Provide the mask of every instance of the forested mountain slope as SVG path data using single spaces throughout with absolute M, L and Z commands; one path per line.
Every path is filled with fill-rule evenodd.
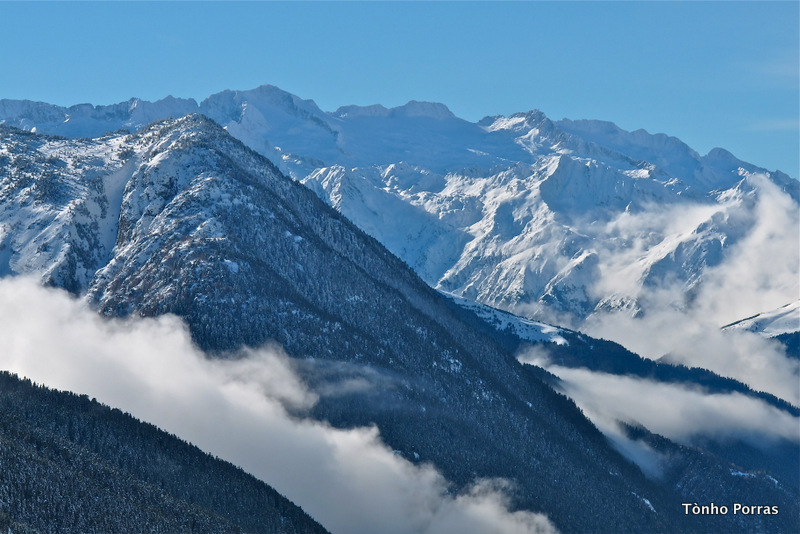
M 306 534 L 328 532 L 302 510 L 267 485 L 226 462 L 216 459 L 174 436 L 87 397 L 45 388 L 2 371 L 0 380 L 0 528 L 16 533 L 95 532 L 232 532 Z
M 6 274 L 33 274 L 46 283 L 83 295 L 105 316 L 177 314 L 185 320 L 196 343 L 223 358 L 229 350 L 276 340 L 294 358 L 303 377 L 321 398 L 308 415 L 341 427 L 375 424 L 390 447 L 412 462 L 431 462 L 450 480 L 462 488 L 480 478 L 503 478 L 515 482 L 514 506 L 546 514 L 557 527 L 566 531 L 626 532 L 750 530 L 751 524 L 730 517 L 686 518 L 680 503 L 704 498 L 713 483 L 719 499 L 776 502 L 787 512 L 779 521 L 762 522 L 766 529 L 782 529 L 796 508 L 791 491 L 760 476 L 742 485 L 727 462 L 699 451 L 703 462 L 687 461 L 678 485 L 649 478 L 618 453 L 570 400 L 554 391 L 487 333 L 473 326 L 479 319 L 430 288 L 411 269 L 300 184 L 283 176 L 276 167 L 203 116 L 192 116 L 155 123 L 134 134 L 121 133 L 98 139 L 72 140 L 35 135 L 7 128 L 0 131 L 0 221 L 2 225 L 2 268 Z M 716 473 L 710 482 L 703 475 L 709 468 Z M 356 378 L 363 387 L 343 387 Z

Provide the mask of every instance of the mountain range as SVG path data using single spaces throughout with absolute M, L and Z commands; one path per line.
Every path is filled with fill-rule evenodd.
M 754 208 L 764 193 L 760 177 L 789 196 L 796 207 L 800 199 L 800 183 L 780 171 L 769 172 L 741 161 L 721 148 L 701 156 L 676 138 L 639 131 L 627 132 L 610 123 L 598 121 L 552 121 L 539 111 L 487 118 L 474 124 L 455 117 L 443 104 L 412 102 L 396 108 L 347 106 L 325 113 L 314 104 L 269 85 L 249 91 L 223 91 L 199 103 L 170 97 L 154 103 L 134 99 L 112 106 L 81 105 L 65 108 L 25 101 L 0 101 L 0 122 L 25 129 L 71 137 L 95 137 L 122 128 L 136 130 L 155 120 L 198 112 L 211 118 L 251 148 L 272 160 L 283 173 L 300 181 L 412 267 L 431 287 L 528 317 L 581 326 L 592 313 L 622 309 L 634 315 L 647 311 L 649 287 L 677 286 L 688 299 L 700 290 L 705 270 L 724 264 L 727 252 L 753 230 L 758 221 Z
M 798 203 L 798 183 L 784 174 L 756 168 L 719 149 L 702 158 L 675 138 L 621 130 L 608 123 L 551 121 L 539 112 L 489 118 L 475 124 L 456 118 L 444 105 L 414 102 L 396 109 L 350 106 L 331 113 L 269 85 L 252 91 L 219 93 L 200 103 L 170 98 L 154 103 L 133 100 L 119 105 L 61 108 L 33 102 L 0 102 L 0 275 L 35 275 L 43 284 L 69 290 L 106 317 L 179 315 L 199 347 L 224 359 L 240 348 L 277 341 L 294 360 L 299 375 L 321 398 L 308 412 L 295 414 L 343 428 L 376 425 L 384 442 L 409 462 L 434 464 L 459 489 L 486 477 L 515 482 L 513 508 L 546 514 L 558 529 L 577 532 L 780 531 L 797 526 L 797 437 L 781 436 L 766 450 L 749 440 L 704 435 L 686 442 L 630 420 L 619 420 L 615 436 L 558 390 L 570 394 L 569 382 L 557 367 L 652 379 L 715 395 L 743 395 L 795 425 L 799 411 L 791 402 L 703 370 L 644 360 L 615 344 L 530 319 L 559 319 L 573 327 L 611 310 L 637 316 L 655 311 L 648 288 L 677 285 L 683 307 L 700 295 L 709 271 L 728 262 L 727 250 L 746 240 L 763 221 L 754 207 L 769 194 Z M 720 516 L 697 518 L 684 514 L 680 503 L 713 501 L 779 504 L 778 518 Z M 524 360 L 519 354 L 527 347 L 545 347 L 558 366 Z M 649 470 L 630 448 L 631 443 L 662 458 L 659 470 Z M 658 208 L 689 214 L 678 225 Z M 511 316 L 486 305 L 529 316 Z M 625 224 L 649 218 L 648 225 Z

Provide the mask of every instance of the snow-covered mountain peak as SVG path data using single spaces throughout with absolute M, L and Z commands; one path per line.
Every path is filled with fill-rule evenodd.
M 768 337 L 772 337 L 784 334 L 800 332 L 800 300 L 796 300 L 779 308 L 768 311 L 734 322 L 723 327 L 724 330 L 742 330 L 759 333 Z
M 376 104 L 365 106 L 354 105 L 342 106 L 330 114 L 333 117 L 344 119 L 362 117 L 384 118 L 391 117 L 424 117 L 442 120 L 446 119 L 457 118 L 446 105 L 439 103 L 419 101 L 412 100 L 401 106 L 391 108 L 387 108 L 380 104 Z
M 415 101 L 413 100 L 404 105 L 391 108 L 387 108 L 379 104 L 365 106 L 351 105 L 340 107 L 329 115 L 333 117 L 346 120 L 350 119 L 367 117 L 372 118 L 426 118 L 440 120 L 453 119 L 457 118 L 449 109 L 446 105 L 439 103 Z
M 29 131 L 41 124 L 60 122 L 64 120 L 64 113 L 61 108 L 46 103 L 27 100 L 14 100 L 2 99 L 0 102 L 0 124 L 5 124 Z
M 220 125 L 204 115 L 197 113 L 192 113 L 181 117 L 162 121 L 152 124 L 137 134 L 137 147 L 149 147 L 145 151 L 145 157 L 154 157 L 167 150 L 186 147 L 191 143 L 201 143 L 210 144 L 215 135 L 219 135 Z
M 171 117 L 175 118 L 198 111 L 198 104 L 192 99 L 175 98 L 170 96 L 155 102 L 150 102 L 135 98 L 115 104 L 107 105 L 77 104 L 66 108 L 40 102 L 9 100 L 0 100 L 0 124 L 5 124 L 25 130 L 69 137 L 99 137 L 106 133 L 121 129 L 138 130 L 155 121 Z
M 332 113 L 333 117 L 344 119 L 344 118 L 365 117 L 387 117 L 391 113 L 389 109 L 380 104 L 375 104 L 373 105 L 364 106 L 354 105 L 342 106 Z
M 708 193 L 732 187 L 741 179 L 742 172 L 751 173 L 766 173 L 767 171 L 742 161 L 724 149 L 718 148 L 712 149 L 706 156 L 702 156 L 678 138 L 661 133 L 652 134 L 643 129 L 628 131 L 622 129 L 612 122 L 595 120 L 575 120 L 563 119 L 554 123 L 558 129 L 579 138 L 585 142 L 625 156 L 633 162 L 645 162 L 652 165 L 665 175 L 673 177 L 699 192 Z M 784 184 L 788 176 L 776 172 L 771 174 L 774 180 Z
M 158 225 L 157 217 L 175 194 L 196 179 L 213 181 L 213 168 L 220 168 L 216 154 L 222 150 L 253 154 L 224 133 L 219 124 L 197 113 L 155 123 L 135 134 L 118 133 L 97 139 L 66 140 L 62 138 L 37 136 L 11 129 L 0 129 L 1 148 L 0 153 L 0 217 L 4 228 L 0 230 L 0 274 L 37 273 L 44 283 L 56 285 L 77 293 L 85 291 L 98 270 L 119 253 L 120 240 L 136 234 L 146 234 Z M 219 200 L 226 198 L 224 192 L 214 192 L 210 182 L 203 187 Z
M 197 113 L 198 107 L 197 102 L 193 99 L 176 98 L 172 96 L 168 96 L 154 102 L 151 102 L 135 98 L 128 101 L 129 105 L 128 110 L 120 110 L 118 117 L 122 120 L 126 127 L 132 130 L 137 130 L 153 122 L 167 118 L 178 118 L 190 113 Z
M 547 116 L 539 110 L 533 110 L 526 112 L 516 113 L 509 116 L 497 116 L 484 118 L 479 124 L 485 128 L 487 132 L 493 132 L 505 130 L 514 132 L 523 133 L 535 128 L 549 131 L 553 129 L 553 124 Z
M 206 98 L 200 105 L 200 112 L 216 119 L 221 116 L 219 112 L 227 104 L 239 109 L 244 104 L 251 106 L 266 114 L 271 114 L 279 111 L 285 114 L 301 117 L 315 116 L 320 117 L 325 117 L 325 113 L 320 109 L 313 100 L 305 100 L 272 85 L 263 85 L 251 90 L 241 91 L 226 90 Z
M 440 120 L 457 118 L 446 105 L 439 103 L 415 101 L 413 100 L 404 105 L 394 108 L 390 110 L 392 116 L 413 117 L 425 117 Z
M 641 160 L 649 162 L 677 176 L 685 178 L 691 167 L 697 166 L 700 160 L 699 154 L 677 138 L 660 133 L 652 134 L 643 129 L 628 131 L 622 129 L 612 122 L 595 120 L 576 120 L 562 119 L 554 124 L 561 130 L 595 144 L 618 152 L 636 160 Z
M 733 154 L 728 151 L 720 147 L 716 147 L 711 149 L 705 157 L 708 162 L 725 162 L 733 164 L 737 164 L 741 163 Z
M 152 104 L 135 99 L 115 106 L 60 108 L 39 103 L 0 100 L 0 119 L 29 130 L 66 135 L 94 131 L 102 133 L 124 127 L 136 129 L 148 116 L 201 111 L 250 148 L 274 161 L 281 171 L 303 183 L 416 269 L 432 286 L 521 313 L 541 304 L 581 318 L 613 302 L 634 302 L 642 286 L 675 279 L 691 289 L 701 280 L 703 271 L 722 262 L 727 251 L 756 224 L 751 193 L 761 186 L 748 177 L 763 175 L 798 202 L 800 183 L 781 173 L 769 173 L 716 148 L 703 157 L 675 137 L 638 130 L 629 132 L 605 121 L 552 121 L 540 110 L 486 118 L 476 124 L 457 118 L 442 104 L 413 101 L 392 109 L 379 105 L 342 107 L 332 113 L 324 112 L 314 103 L 268 85 L 248 91 L 225 91 L 209 97 L 198 106 L 194 101 L 168 98 Z M 587 292 L 587 287 L 598 283 L 617 258 L 631 274 L 625 290 Z M 675 214 L 698 213 L 698 220 L 678 230 L 665 212 L 683 205 Z M 179 145 L 184 134 L 172 133 L 168 142 Z M 643 232 L 622 224 L 643 223 Z M 653 222 L 642 220 L 644 214 L 653 211 Z

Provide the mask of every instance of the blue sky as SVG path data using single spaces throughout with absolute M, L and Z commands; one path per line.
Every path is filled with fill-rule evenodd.
M 800 176 L 800 73 L 800 2 L 777 2 L 226 2 L 50 3 L 0 2 L 0 98 L 31 99 L 66 105 L 85 102 L 109 104 L 135 97 L 152 100 L 169 95 L 199 99 L 224 89 L 250 89 L 267 82 L 304 98 L 313 99 L 325 111 L 349 104 L 396 106 L 413 99 L 444 102 L 457 115 L 474 122 L 484 116 L 540 109 L 553 119 L 607 119 L 628 130 L 642 128 L 677 136 L 703 154 L 719 145 L 744 160 Z

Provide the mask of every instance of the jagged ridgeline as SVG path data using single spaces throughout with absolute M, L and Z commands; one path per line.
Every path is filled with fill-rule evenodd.
M 178 438 L 87 397 L 45 388 L 6 372 L 0 372 L 0 531 L 17 533 L 74 532 L 199 532 L 323 533 L 328 532 L 303 511 L 266 484 L 228 463 L 212 457 Z
M 712 269 L 730 264 L 731 254 L 763 220 L 756 208 L 777 188 L 792 198 L 789 204 L 800 208 L 800 183 L 781 172 L 757 167 L 717 147 L 703 157 L 676 137 L 639 131 L 627 132 L 605 121 L 552 121 L 539 110 L 487 118 L 475 124 L 456 117 L 441 103 L 412 102 L 395 108 L 347 106 L 331 112 L 271 85 L 245 91 L 222 91 L 200 102 L 169 97 L 154 103 L 136 99 L 109 106 L 80 105 L 64 108 L 44 103 L 0 99 L 0 121 L 28 130 L 71 137 L 96 137 L 123 127 L 135 132 L 154 121 L 199 111 L 225 127 L 226 131 L 275 163 L 283 173 L 301 182 L 412 267 L 432 287 L 521 315 L 580 326 L 589 316 L 618 312 L 641 314 L 660 307 L 652 299 L 651 288 L 668 286 L 693 299 L 705 285 Z M 611 283 L 620 265 L 627 271 L 624 279 Z
M 515 482 L 514 507 L 543 513 L 565 532 L 649 532 L 782 530 L 796 525 L 796 494 L 759 477 L 744 482 L 718 473 L 730 472 L 730 465 L 710 454 L 687 455 L 677 486 L 649 479 L 617 452 L 570 400 L 551 389 L 483 329 L 473 327 L 479 319 L 430 288 L 410 268 L 300 184 L 285 177 L 274 166 L 204 116 L 192 116 L 155 123 L 135 134 L 120 134 L 94 140 L 66 140 L 2 129 L 0 212 L 5 229 L 0 268 L 5 273 L 38 273 L 44 282 L 83 295 L 106 317 L 174 313 L 185 319 L 197 344 L 213 354 L 274 341 L 286 348 L 309 386 L 323 393 L 309 415 L 341 427 L 376 424 L 385 443 L 412 462 L 432 462 L 458 489 L 480 478 L 501 477 Z M 711 483 L 716 500 L 777 503 L 785 513 L 778 518 L 686 517 L 680 503 L 708 500 Z M 670 449 L 655 436 L 646 436 L 665 451 Z M 355 378 L 365 387 L 345 388 Z M 703 473 L 716 473 L 710 483 Z

